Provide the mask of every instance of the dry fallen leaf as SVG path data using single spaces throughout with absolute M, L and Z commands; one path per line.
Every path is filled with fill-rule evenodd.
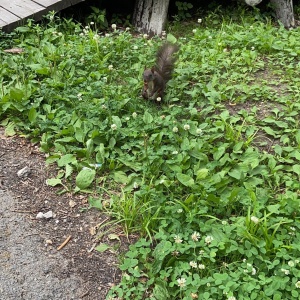
M 92 226 L 89 230 L 91 235 L 95 235 L 96 234 L 96 230 L 97 228 L 95 225 L 93 228 Z
M 3 51 L 7 53 L 12 53 L 17 54 L 22 53 L 25 51 L 23 49 L 19 48 L 14 48 L 10 49 L 7 49 Z
M 76 205 L 75 201 L 71 199 L 69 202 L 69 206 L 72 208 L 76 206 Z

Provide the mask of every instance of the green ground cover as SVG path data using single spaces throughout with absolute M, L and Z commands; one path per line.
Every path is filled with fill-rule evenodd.
M 130 30 L 113 30 L 103 35 L 91 24 L 84 28 L 70 20 L 63 20 L 49 15 L 49 22 L 44 25 L 29 24 L 8 35 L 3 34 L 0 43 L 0 120 L 9 136 L 21 132 L 40 144 L 41 151 L 47 154 L 47 163 L 57 164 L 59 171 L 56 178 L 50 178 L 47 184 L 61 186 L 61 192 L 69 191 L 91 193 L 90 204 L 113 215 L 113 224 L 121 223 L 126 234 L 136 233 L 142 236 L 121 259 L 120 267 L 123 272 L 122 282 L 110 291 L 108 299 L 294 299 L 299 299 L 300 277 L 299 193 L 300 189 L 300 131 L 299 122 L 300 100 L 299 58 L 300 52 L 300 29 L 287 30 L 242 9 L 235 11 L 220 11 L 208 14 L 202 21 L 188 24 L 185 37 L 176 35 L 179 24 L 170 24 L 170 32 L 177 36 L 180 52 L 173 79 L 169 83 L 163 104 L 148 102 L 140 97 L 143 67 L 153 65 L 161 39 L 132 35 Z M 18 54 L 7 53 L 2 50 L 18 46 L 25 51 Z

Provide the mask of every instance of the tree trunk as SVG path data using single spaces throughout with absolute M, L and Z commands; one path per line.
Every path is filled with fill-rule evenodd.
M 135 6 L 133 17 L 133 23 L 137 30 L 143 33 L 146 33 L 150 35 L 160 35 L 164 29 L 165 24 L 167 20 L 167 15 L 169 4 L 169 0 L 137 0 Z
M 290 28 L 295 26 L 294 14 L 293 9 L 293 1 L 291 0 L 270 0 L 271 3 L 274 7 L 276 14 L 277 19 L 283 24 L 285 28 Z

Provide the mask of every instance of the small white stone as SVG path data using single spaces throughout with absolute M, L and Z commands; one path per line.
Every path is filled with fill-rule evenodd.
M 28 177 L 28 175 L 29 175 L 31 171 L 29 167 L 27 166 L 21 169 L 17 172 L 18 177 Z

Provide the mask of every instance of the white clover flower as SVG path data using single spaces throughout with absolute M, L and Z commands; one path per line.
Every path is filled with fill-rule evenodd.
M 208 36 L 208 39 L 212 39 L 212 36 Z
M 255 50 L 255 47 L 252 46 L 251 49 L 252 51 Z
M 179 244 L 183 242 L 181 241 L 183 241 L 179 235 L 175 235 L 174 239 L 175 243 Z
M 221 46 L 223 44 L 219 42 L 218 45 L 219 46 Z
M 160 102 L 161 101 L 161 97 L 158 97 L 157 96 L 156 101 Z
M 178 127 L 174 126 L 176 127 L 173 127 L 173 132 L 176 133 L 178 132 Z
M 89 30 L 89 26 L 85 26 L 86 31 L 88 28 Z
M 186 131 L 190 129 L 190 125 L 186 124 L 185 124 L 183 128 L 185 129 L 183 130 L 187 130 Z
M 254 275 L 256 274 L 256 270 L 253 266 L 251 274 Z
M 201 256 L 206 252 L 204 250 L 200 250 L 199 253 L 200 257 Z
M 128 117 L 126 117 L 125 120 L 128 121 L 131 119 Z
M 245 257 L 242 261 L 243 261 L 244 264 L 246 261 Z
M 107 77 L 103 77 L 102 80 L 105 82 L 107 82 L 108 78 L 107 80 Z
M 126 27 L 125 31 L 130 31 L 130 27 Z
M 195 33 L 197 32 L 197 29 L 193 29 L 192 32 Z
M 97 34 L 93 36 L 93 40 L 98 40 L 99 38 L 99 36 Z
M 228 50 L 229 49 L 225 48 L 224 47 L 223 52 L 228 52 Z
M 107 33 L 106 32 L 105 37 L 110 37 L 110 35 L 111 34 Z
M 116 30 L 117 26 L 116 24 L 112 24 L 111 27 L 113 30 Z
M 225 220 L 224 220 L 220 223 L 223 225 L 227 225 L 229 223 Z
M 161 35 L 162 33 L 162 36 L 166 36 L 166 31 L 162 31 Z
M 194 241 L 198 241 L 201 236 L 200 233 L 199 233 L 195 231 L 191 236 L 192 240 Z
M 178 153 L 178 151 L 173 151 L 172 153 L 173 155 L 177 155 Z
M 91 23 L 90 21 L 90 25 L 94 25 L 94 24 L 93 20 Z
M 253 29 L 253 26 L 252 25 L 248 28 Z
M 300 288 L 300 281 L 297 281 L 295 284 L 296 288 Z
M 290 230 L 295 231 L 296 230 L 294 226 L 293 228 L 291 225 Z
M 288 264 L 290 267 L 294 267 L 295 265 L 294 260 L 293 262 L 292 260 L 288 262 Z
M 199 24 L 202 23 L 202 19 L 200 17 L 197 21 Z
M 208 286 L 206 287 L 210 287 L 210 283 L 205 284 Z
M 138 182 L 134 182 L 133 184 L 133 188 L 136 189 L 140 186 L 136 183 Z
M 117 125 L 116 124 L 112 124 L 111 127 L 112 130 L 116 130 L 117 129 Z
M 299 262 L 299 260 L 295 260 L 295 263 L 298 264 Z
M 132 115 L 133 118 L 136 118 L 137 117 L 137 113 L 135 112 L 133 112 Z
M 198 267 L 199 269 L 204 270 L 205 269 L 205 265 L 203 264 L 199 264 Z
M 259 223 L 259 218 L 258 218 L 255 216 L 251 216 L 250 220 L 254 223 L 257 224 Z
M 205 243 L 208 244 L 210 244 L 214 239 L 212 236 L 208 235 L 205 239 Z
M 281 270 L 285 275 L 289 275 L 290 273 L 290 271 L 286 269 L 282 268 Z
M 192 293 L 190 294 L 192 299 L 198 299 L 198 295 L 196 293 Z
M 229 266 L 226 262 L 222 262 L 222 265 L 226 268 Z
M 202 135 L 202 130 L 203 129 L 199 128 L 196 130 L 196 134 L 201 135 Z
M 236 297 L 232 296 L 230 296 L 226 299 L 229 300 L 236 300 Z
M 148 34 L 143 34 L 143 38 L 146 39 L 148 38 Z
M 58 35 L 61 36 L 64 34 L 61 32 L 59 32 Z
M 83 36 L 84 36 L 84 33 L 83 32 L 78 35 Z
M 108 68 L 109 70 L 113 70 L 113 65 L 109 65 Z
M 137 50 L 138 48 L 137 44 L 136 46 L 135 44 L 133 47 L 134 50 Z
M 181 288 L 186 286 L 186 279 L 182 277 L 182 278 L 177 279 L 178 284 L 179 288 L 180 286 Z
M 177 256 L 181 253 L 180 252 L 176 250 L 172 252 L 172 255 L 176 257 Z
M 182 213 L 183 211 L 183 209 L 179 209 L 178 208 L 177 213 Z
M 193 268 L 197 268 L 197 263 L 194 261 L 192 261 L 188 264 Z
M 82 93 L 78 93 L 77 96 L 78 99 L 81 100 L 82 100 Z

